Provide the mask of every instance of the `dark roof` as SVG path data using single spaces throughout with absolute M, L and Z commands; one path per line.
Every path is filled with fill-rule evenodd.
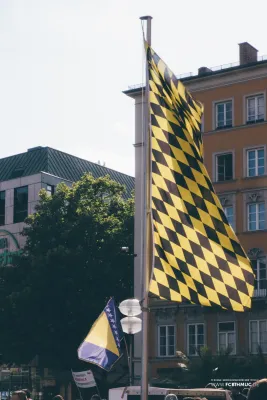
M 115 181 L 121 184 L 125 185 L 128 193 L 134 189 L 134 179 L 133 177 L 105 167 L 100 165 L 48 147 L 37 147 L 29 150 L 27 152 L 0 159 L 0 181 L 5 181 L 20 177 L 30 176 L 41 172 L 45 172 L 58 177 L 74 182 L 80 179 L 85 172 L 90 172 L 95 178 L 102 176 L 108 175 Z

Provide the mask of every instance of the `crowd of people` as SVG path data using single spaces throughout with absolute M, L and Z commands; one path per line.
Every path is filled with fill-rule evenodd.
M 21 389 L 23 390 L 18 390 L 12 393 L 11 400 L 32 400 L 31 398 L 31 394 L 29 390 L 27 389 Z M 61 395 L 57 395 L 52 399 L 55 400 L 64 400 L 62 396 Z
M 250 388 L 245 388 L 241 391 L 237 387 L 231 390 L 231 400 L 267 400 L 267 378 L 256 381 Z M 24 390 L 19 390 L 12 393 L 11 400 L 32 400 L 30 391 L 27 389 L 22 389 Z M 206 400 L 206 399 L 198 397 L 187 397 L 182 400 Z M 213 384 L 211 383 L 205 387 L 208 388 L 219 389 Z M 90 400 L 101 400 L 99 395 L 94 395 Z M 58 395 L 53 398 L 53 400 L 64 400 L 62 396 Z

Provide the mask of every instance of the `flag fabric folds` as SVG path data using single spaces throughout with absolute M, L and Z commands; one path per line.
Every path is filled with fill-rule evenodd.
M 162 299 L 206 306 L 217 306 L 227 310 L 242 311 L 251 308 L 251 299 L 254 289 L 254 276 L 250 262 L 228 222 L 204 165 L 203 158 L 203 147 L 201 135 L 201 119 L 203 111 L 202 105 L 194 99 L 182 84 L 153 50 L 147 45 L 147 53 L 149 80 L 149 101 L 151 122 L 152 178 L 151 194 L 152 198 L 153 236 L 153 269 L 149 293 Z
M 78 349 L 78 359 L 95 364 L 109 372 L 113 366 L 122 355 L 121 348 L 121 341 L 123 338 L 123 333 L 117 308 L 113 298 L 109 300 L 109 301 L 101 314 L 93 325 L 87 336 Z

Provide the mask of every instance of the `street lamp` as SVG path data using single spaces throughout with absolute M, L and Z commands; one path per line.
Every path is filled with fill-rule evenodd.
M 133 348 L 133 335 L 141 331 L 142 329 L 142 319 L 135 317 L 142 313 L 140 305 L 139 300 L 132 298 L 134 299 L 127 299 L 120 303 L 119 307 L 120 313 L 127 316 L 120 321 L 122 326 L 123 332 L 129 334 L 129 352 L 128 356 L 129 370 L 129 375 L 130 387 L 133 383 L 133 356 L 132 352 Z

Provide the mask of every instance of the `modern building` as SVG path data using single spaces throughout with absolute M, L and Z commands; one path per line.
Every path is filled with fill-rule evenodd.
M 160 368 L 176 368 L 178 360 L 177 351 L 181 351 L 191 357 L 197 357 L 199 347 L 208 346 L 214 354 L 220 350 L 230 348 L 233 356 L 240 357 L 245 354 L 257 352 L 260 344 L 263 353 L 267 354 L 267 283 L 266 266 L 267 244 L 267 134 L 266 101 L 267 79 L 267 57 L 258 58 L 257 50 L 248 43 L 240 43 L 239 48 L 239 63 L 213 68 L 200 67 L 198 73 L 182 79 L 185 85 L 195 97 L 204 104 L 204 116 L 202 126 L 204 145 L 204 161 L 226 214 L 242 245 L 251 259 L 256 276 L 253 303 L 251 311 L 245 313 L 223 312 L 215 312 L 212 308 L 158 301 L 151 303 L 149 340 L 150 346 L 150 377 L 155 377 Z M 130 88 L 124 93 L 135 100 L 136 128 L 136 245 L 135 254 L 140 254 L 140 242 L 138 238 L 141 211 L 140 206 L 141 187 L 139 182 L 142 145 L 142 86 Z M 136 376 L 140 374 L 141 338 L 139 334 L 135 340 L 135 366 Z M 135 295 L 140 299 L 140 259 L 136 256 L 135 265 Z
M 134 178 L 124 174 L 105 167 L 79 158 L 48 147 L 35 147 L 24 153 L 0 159 L 0 267 L 5 267 L 11 265 L 13 256 L 21 251 L 25 243 L 25 237 L 21 235 L 24 225 L 24 221 L 27 216 L 34 213 L 35 207 L 39 200 L 39 191 L 44 188 L 52 196 L 58 184 L 62 182 L 70 186 L 74 182 L 80 179 L 84 173 L 90 172 L 95 178 L 108 175 L 114 180 L 126 187 L 126 196 L 129 196 L 134 188 Z M 1 366 L 0 371 L 0 397 L 6 399 L 10 391 L 25 387 L 33 386 L 35 398 L 51 398 L 60 392 L 66 400 L 71 400 L 74 393 L 72 389 L 70 371 L 54 371 L 47 368 L 41 368 L 37 356 L 30 367 L 8 368 Z
M 0 266 L 6 266 L 12 264 L 12 256 L 24 246 L 26 238 L 21 235 L 24 225 L 24 221 L 27 216 L 34 213 L 35 207 L 39 200 L 39 193 L 41 189 L 45 189 L 48 193 L 52 195 L 60 181 L 70 185 L 81 178 L 84 173 L 89 172 L 95 177 L 108 175 L 114 180 L 124 185 L 129 195 L 134 187 L 134 178 L 124 174 L 48 147 L 36 147 L 29 149 L 24 153 L 0 159 Z

